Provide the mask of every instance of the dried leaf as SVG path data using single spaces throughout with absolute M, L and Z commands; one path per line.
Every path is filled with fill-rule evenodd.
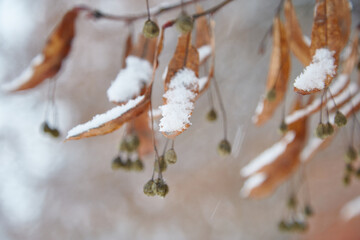
M 341 29 L 338 15 L 336 10 L 337 4 L 335 3 L 339 0 L 316 0 L 315 13 L 313 26 L 312 31 L 310 51 L 312 57 L 315 55 L 316 50 L 323 48 L 327 48 L 331 51 L 334 51 L 335 67 L 335 72 L 337 72 L 337 68 L 339 61 L 339 55 L 343 47 L 343 39 L 341 35 Z M 295 92 L 305 95 L 317 92 L 323 90 L 316 88 L 309 90 L 305 90 L 294 87 Z M 334 76 L 327 75 L 327 77 L 325 80 L 325 88 L 329 86 Z
M 275 111 L 277 107 L 282 101 L 285 93 L 287 89 L 287 84 L 289 79 L 290 69 L 290 58 L 289 47 L 284 27 L 280 20 L 278 16 L 274 18 L 273 29 L 273 43 L 272 52 L 269 69 L 267 81 L 266 91 L 268 92 L 274 90 L 276 95 L 274 99 L 263 98 L 259 104 L 254 117 L 253 116 L 253 120 L 256 125 L 261 125 L 271 118 Z
M 126 59 L 130 54 L 131 50 L 132 52 L 133 45 L 132 38 L 132 34 L 130 31 L 129 33 L 126 40 L 125 45 L 125 49 L 123 54 L 122 63 L 122 68 L 125 68 L 126 64 Z
M 17 91 L 29 89 L 34 87 L 41 83 L 45 80 L 53 77 L 57 74 L 60 69 L 62 65 L 63 60 L 67 57 L 70 51 L 71 47 L 72 41 L 75 35 L 75 21 L 79 13 L 83 9 L 79 8 L 74 8 L 66 13 L 60 22 L 51 34 L 42 52 L 42 55 L 34 59 L 31 65 L 15 82 L 9 83 L 9 85 L 4 87 L 12 91 Z
M 169 90 L 169 86 L 175 75 L 181 70 L 187 69 L 191 71 L 195 74 L 195 77 L 198 77 L 199 62 L 199 58 L 198 53 L 195 47 L 191 45 L 191 33 L 181 35 L 178 39 L 178 44 L 176 48 L 175 53 L 168 66 L 168 69 L 164 84 L 165 92 L 164 96 Z M 162 133 L 168 138 L 173 138 L 180 134 L 190 126 L 187 123 L 182 130 L 169 132 L 163 131 Z M 196 95 L 198 95 L 199 91 L 198 87 L 198 83 L 194 88 L 188 90 L 192 92 Z M 168 105 L 168 100 L 164 99 L 164 106 Z
M 351 9 L 350 2 L 347 0 L 338 0 L 334 1 L 336 12 L 338 16 L 338 24 L 340 27 L 341 44 L 341 48 L 345 47 L 347 44 L 350 35 L 351 29 L 351 21 L 352 23 L 351 16 Z
M 276 145 L 274 145 L 278 152 L 273 159 L 269 159 L 265 160 L 260 158 L 259 162 L 255 163 L 250 162 L 250 164 L 256 164 L 252 169 L 243 170 L 247 168 L 246 167 L 242 169 L 242 175 L 249 176 L 251 182 L 251 176 L 258 174 L 263 174 L 264 180 L 259 184 L 250 189 L 247 189 L 246 193 L 251 197 L 258 198 L 264 197 L 270 194 L 285 180 L 295 171 L 300 162 L 299 159 L 299 155 L 304 145 L 307 136 L 306 129 L 307 123 L 307 118 L 302 118 L 290 125 L 288 133 L 284 136 L 280 142 L 284 142 L 282 148 Z M 296 110 L 302 107 L 299 100 L 297 100 L 294 110 Z M 274 149 L 269 151 L 275 151 Z M 270 154 L 268 151 L 266 154 Z M 256 166 L 257 163 L 260 166 Z
M 157 38 L 155 38 L 149 39 L 144 37 L 143 34 L 139 34 L 138 40 L 137 43 L 132 49 L 130 53 L 130 55 L 133 55 L 147 60 L 152 64 L 154 60 L 155 53 L 157 42 Z
M 285 28 L 287 33 L 287 36 L 289 41 L 290 49 L 303 65 L 307 66 L 311 61 L 310 49 L 308 45 L 305 43 L 303 34 L 297 19 L 295 10 L 294 8 L 291 0 L 286 0 L 284 4 L 284 12 L 286 20 L 285 24 Z

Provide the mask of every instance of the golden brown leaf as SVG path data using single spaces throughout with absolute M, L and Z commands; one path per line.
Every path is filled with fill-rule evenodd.
M 126 64 L 126 59 L 130 54 L 130 53 L 132 50 L 133 46 L 132 37 L 132 33 L 130 32 L 127 37 L 125 44 L 125 49 L 123 54 L 122 63 L 122 68 L 125 68 Z
M 291 50 L 294 54 L 300 61 L 303 65 L 307 66 L 311 62 L 310 47 L 305 43 L 303 34 L 297 19 L 294 7 L 291 0 L 286 0 L 284 4 L 284 12 L 286 21 L 285 23 L 285 27 L 287 34 L 288 39 L 290 48 Z
M 264 181 L 257 186 L 249 190 L 248 196 L 256 198 L 266 197 L 270 194 L 284 181 L 295 171 L 300 162 L 299 159 L 299 155 L 303 147 L 306 140 L 307 135 L 306 131 L 307 123 L 307 118 L 303 118 L 289 125 L 289 130 L 288 132 L 281 141 L 284 141 L 284 138 L 290 138 L 284 142 L 288 142 L 287 143 L 283 152 L 274 159 L 270 163 L 263 166 L 259 169 L 251 173 L 250 177 L 256 174 L 262 173 L 265 177 Z M 301 108 L 300 100 L 298 99 L 294 107 L 294 111 Z M 296 135 L 292 138 L 290 137 L 292 134 Z
M 278 105 L 283 101 L 284 95 L 286 91 L 289 78 L 290 70 L 290 58 L 289 47 L 284 27 L 280 20 L 279 16 L 274 18 L 273 29 L 273 44 L 268 75 L 267 82 L 266 91 L 268 92 L 273 89 L 276 93 L 275 99 L 270 99 L 264 98 L 261 103 L 259 103 L 262 108 L 258 108 L 256 114 L 253 119 L 256 125 L 261 125 L 271 118 L 275 111 Z
M 337 69 L 339 61 L 339 55 L 343 47 L 343 39 L 341 35 L 341 28 L 338 14 L 336 9 L 338 0 L 316 0 L 315 12 L 314 21 L 312 29 L 310 50 L 311 56 L 314 56 L 317 49 L 323 48 L 327 48 L 331 51 L 334 51 L 335 66 L 336 66 L 335 70 L 337 73 Z M 310 90 L 304 90 L 294 87 L 295 92 L 305 95 L 317 92 L 323 90 L 317 88 Z M 325 88 L 329 86 L 334 76 L 330 76 L 328 75 L 325 81 Z
M 53 77 L 57 74 L 60 69 L 62 65 L 63 60 L 67 57 L 70 51 L 71 47 L 72 41 L 75 35 L 75 21 L 78 15 L 82 8 L 74 8 L 66 13 L 60 22 L 51 34 L 47 41 L 46 45 L 42 52 L 43 61 L 40 63 L 33 66 L 32 71 L 32 75 L 26 81 L 11 91 L 17 91 L 29 89 L 34 87 L 41 83 L 45 80 Z

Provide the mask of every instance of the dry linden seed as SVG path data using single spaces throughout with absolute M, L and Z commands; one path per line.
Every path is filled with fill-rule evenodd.
M 181 13 L 177 19 L 176 20 L 175 25 L 178 31 L 179 31 L 183 34 L 189 33 L 193 28 L 193 21 L 192 17 L 188 15 L 185 13 Z
M 49 123 L 45 122 L 42 124 L 42 131 L 46 133 L 48 133 L 52 130 L 51 129 L 48 124 Z
M 322 139 L 326 138 L 325 129 L 325 125 L 323 123 L 319 123 L 316 129 L 316 133 L 315 131 L 316 136 Z
M 111 167 L 113 170 L 117 170 L 124 166 L 124 165 L 120 157 L 119 156 L 115 158 L 114 158 L 112 162 Z
M 139 140 L 138 136 L 135 135 L 131 135 L 129 136 L 124 140 L 128 143 L 126 144 L 127 148 L 127 152 L 131 153 L 136 151 L 140 144 L 140 140 Z
M 287 223 L 283 220 L 281 220 L 278 225 L 278 229 L 281 231 L 288 231 L 289 229 L 289 227 Z
M 327 122 L 324 126 L 324 133 L 326 136 L 330 136 L 334 133 L 334 129 L 331 123 L 329 122 Z
M 217 120 L 217 114 L 215 110 L 213 109 L 212 109 L 207 113 L 206 117 L 209 122 L 212 122 Z
M 312 208 L 308 203 L 307 205 L 305 205 L 304 211 L 304 215 L 307 217 L 313 216 L 314 214 L 314 212 Z
M 350 163 L 356 160 L 357 158 L 357 153 L 354 147 L 353 146 L 349 146 L 347 151 L 345 155 L 345 159 L 346 163 Z
M 360 167 L 359 169 L 357 169 L 356 173 L 355 171 L 355 176 L 358 178 L 360 178 Z
M 218 154 L 221 156 L 226 156 L 230 154 L 231 152 L 231 146 L 229 142 L 225 139 L 221 141 L 218 146 L 217 151 L 218 149 Z
M 142 163 L 141 159 L 138 158 L 135 162 L 132 162 L 131 167 L 132 170 L 137 171 L 142 171 L 144 168 L 143 161 Z
M 287 202 L 288 208 L 293 209 L 297 206 L 297 201 L 296 197 L 292 195 L 288 200 L 288 204 Z
M 51 129 L 49 133 L 50 133 L 52 137 L 56 138 L 60 136 L 60 132 L 55 128 L 53 129 Z
M 159 178 L 155 180 L 156 188 L 156 189 L 155 193 L 160 196 L 163 197 L 165 197 L 169 191 L 169 187 L 168 186 L 163 179 L 161 179 Z
M 169 164 L 175 164 L 177 161 L 177 156 L 175 151 L 172 147 L 171 149 L 167 150 L 164 156 L 165 162 Z
M 267 92 L 266 96 L 267 100 L 271 102 L 275 100 L 276 98 L 276 92 L 275 88 L 272 88 L 271 90 Z
M 280 125 L 278 131 L 279 129 L 280 134 L 285 134 L 288 130 L 288 126 L 285 122 L 284 120 L 283 120 Z
M 345 176 L 343 178 L 343 183 L 346 187 L 347 186 L 349 185 L 351 181 L 351 177 L 350 174 L 345 174 Z
M 143 190 L 144 194 L 148 196 L 155 196 L 156 193 L 154 191 L 155 187 L 156 189 L 155 185 L 156 185 L 154 181 L 155 180 L 150 179 L 152 180 L 150 180 L 144 185 Z
M 159 28 L 157 24 L 153 21 L 149 19 L 144 23 L 143 30 L 143 35 L 147 38 L 149 39 L 157 37 L 159 34 Z
M 339 111 L 336 111 L 335 119 L 334 120 L 335 124 L 339 127 L 345 126 L 347 124 L 347 120 L 346 116 Z

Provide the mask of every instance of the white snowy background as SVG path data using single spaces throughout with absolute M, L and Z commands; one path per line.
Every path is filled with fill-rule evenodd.
M 311 230 L 305 235 L 290 235 L 277 232 L 277 223 L 283 216 L 291 184 L 286 184 L 267 200 L 243 200 L 238 193 L 243 183 L 239 173 L 241 167 L 279 139 L 276 129 L 280 119 L 280 113 L 262 128 L 256 128 L 250 121 L 260 95 L 264 93 L 270 50 L 270 41 L 265 56 L 257 55 L 258 45 L 270 25 L 279 0 L 236 0 L 216 14 L 216 36 L 217 46 L 216 73 L 227 108 L 229 123 L 229 139 L 233 145 L 233 155 L 224 159 L 217 156 L 216 147 L 222 136 L 221 122 L 209 123 L 204 120 L 209 108 L 207 95 L 203 96 L 198 101 L 191 121 L 193 125 L 175 141 L 179 162 L 170 167 L 164 175 L 171 190 L 165 199 L 147 197 L 142 192 L 142 186 L 151 176 L 152 157 L 146 160 L 146 169 L 143 173 L 113 172 L 110 165 L 122 135 L 122 130 L 105 136 L 63 143 L 63 138 L 55 140 L 41 133 L 40 126 L 43 121 L 48 87 L 45 83 L 34 89 L 16 94 L 0 93 L 0 239 L 9 240 L 44 239 L 111 239 L 277 239 L 339 239 L 336 234 L 348 234 L 346 239 L 359 239 L 359 217 L 347 222 L 341 219 L 340 210 L 343 205 L 360 194 L 359 183 L 355 181 L 350 187 L 344 188 L 341 181 L 344 165 L 343 158 L 350 130 L 342 131 L 332 145 L 309 164 L 307 173 L 311 188 L 311 199 L 317 215 L 311 220 Z M 77 34 L 72 51 L 58 79 L 56 100 L 59 112 L 60 128 L 64 136 L 69 129 L 113 107 L 107 100 L 106 91 L 118 73 L 127 29 L 123 23 L 102 20 L 95 22 L 81 17 L 77 23 Z M 74 0 L 36 0 L 0 0 L 0 84 L 8 83 L 18 75 L 42 49 L 48 35 L 67 10 L 76 4 L 83 3 L 106 12 L 117 14 L 126 14 L 145 10 L 145 1 L 103 0 L 78 1 Z M 175 30 L 171 30 L 166 34 L 165 49 L 155 87 L 154 102 L 160 104 L 162 94 L 161 73 L 174 51 L 177 34 Z M 305 34 L 310 35 L 314 0 L 293 0 Z M 354 1 L 353 23 L 359 23 L 359 1 Z M 301 65 L 294 59 L 293 64 L 292 81 L 302 70 Z M 159 23 L 177 15 L 177 10 L 159 17 Z M 136 22 L 135 29 L 140 31 L 143 21 Z M 207 1 L 204 5 L 208 7 L 220 1 Z M 150 0 L 151 7 L 164 1 Z

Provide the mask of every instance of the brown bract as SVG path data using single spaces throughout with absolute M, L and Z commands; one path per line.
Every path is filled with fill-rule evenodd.
M 165 79 L 164 86 L 165 92 L 168 91 L 169 85 L 171 81 L 174 77 L 177 72 L 185 68 L 192 70 L 195 74 L 196 77 L 198 77 L 199 67 L 199 56 L 196 48 L 191 45 L 191 33 L 181 35 L 178 39 L 178 43 L 173 57 L 170 62 L 168 66 L 168 71 Z M 188 124 L 182 131 L 178 131 L 169 133 L 163 132 L 164 136 L 168 138 L 174 138 L 180 134 L 190 126 Z M 197 96 L 199 92 L 198 84 L 195 89 L 191 89 Z M 164 99 L 164 105 L 167 105 L 166 99 Z
M 135 106 L 116 118 L 105 123 L 95 128 L 90 129 L 75 136 L 70 137 L 65 140 L 76 140 L 84 138 L 107 134 L 112 132 L 118 129 L 125 123 L 136 118 L 138 116 L 148 111 L 150 107 L 151 101 L 152 85 L 154 81 L 155 76 L 155 72 L 158 64 L 153 63 L 153 72 L 151 81 L 149 85 L 146 89 L 144 94 L 144 98 Z M 161 34 L 155 53 L 154 61 L 158 62 L 158 57 L 162 49 L 163 43 L 163 31 L 161 31 Z
M 55 76 L 61 68 L 63 60 L 67 57 L 70 51 L 71 47 L 72 41 L 75 35 L 75 21 L 79 13 L 83 9 L 79 8 L 74 8 L 66 13 L 59 24 L 56 27 L 49 37 L 45 46 L 42 52 L 44 59 L 41 64 L 37 65 L 33 67 L 33 73 L 31 77 L 24 83 L 12 91 L 17 91 L 29 89 L 34 87 L 38 85 L 47 79 Z
M 122 68 L 125 68 L 126 66 L 126 58 L 129 56 L 131 51 L 133 47 L 132 33 L 130 31 L 129 33 L 126 40 L 125 44 L 125 48 L 122 59 Z
M 286 21 L 285 22 L 285 27 L 289 43 L 290 49 L 303 65 L 306 66 L 311 63 L 310 47 L 305 43 L 303 34 L 297 18 L 296 13 L 291 0 L 286 0 L 284 4 L 284 13 Z
M 275 99 L 269 100 L 265 98 L 261 100 L 263 106 L 260 112 L 257 112 L 254 118 L 255 125 L 261 125 L 265 122 L 272 117 L 277 107 L 282 101 L 286 92 L 289 78 L 290 70 L 290 58 L 289 47 L 287 38 L 284 26 L 280 20 L 279 16 L 274 17 L 273 30 L 273 37 L 272 52 L 271 56 L 266 89 L 267 92 L 274 88 L 276 95 Z
M 348 4 L 347 1 L 337 0 L 317 0 L 316 2 L 314 20 L 311 37 L 311 43 L 310 50 L 311 56 L 314 56 L 317 49 L 323 48 L 327 48 L 331 51 L 335 51 L 334 55 L 336 70 L 339 62 L 339 55 L 341 51 L 344 46 L 344 42 L 347 42 L 348 34 L 342 35 L 343 32 L 347 33 L 346 27 L 349 27 L 348 15 L 345 16 L 347 10 L 343 10 L 340 14 L 337 9 L 345 9 L 344 4 Z M 309 91 L 302 90 L 295 87 L 295 92 L 305 95 L 317 92 L 322 89 L 313 89 Z M 334 76 L 327 76 L 325 83 L 325 88 L 329 86 Z
M 211 38 L 210 27 L 207 19 L 206 16 L 203 16 L 196 19 L 196 26 L 195 24 L 196 32 L 195 46 L 198 50 L 201 47 L 206 46 L 211 44 Z M 196 7 L 196 11 L 197 13 L 201 13 L 204 11 L 202 7 L 198 5 Z M 209 58 L 207 57 L 200 62 L 200 65 L 205 62 Z
M 292 131 L 295 135 L 294 140 L 289 143 L 286 147 L 285 151 L 273 161 L 270 164 L 266 165 L 253 174 L 262 173 L 267 177 L 261 184 L 254 188 L 250 190 L 249 196 L 255 198 L 260 198 L 265 197 L 269 195 L 281 184 L 296 170 L 300 162 L 299 155 L 305 143 L 307 135 L 306 131 L 307 123 L 307 118 L 303 118 L 294 123 L 289 126 L 289 132 Z M 294 111 L 302 107 L 299 98 L 295 104 Z

